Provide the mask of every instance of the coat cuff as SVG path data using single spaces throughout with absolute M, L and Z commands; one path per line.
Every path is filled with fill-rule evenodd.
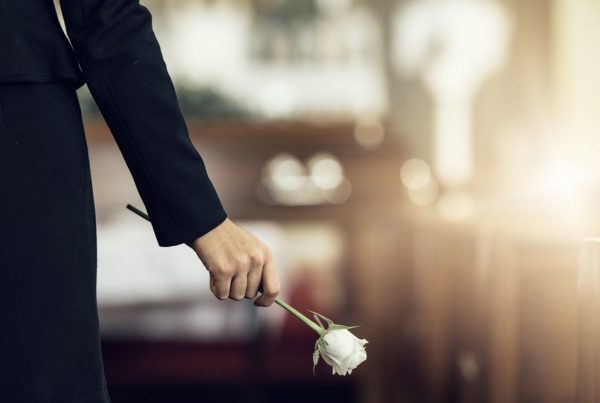
M 163 208 L 148 208 L 148 213 L 155 236 L 159 246 L 164 247 L 174 246 L 186 243 L 190 244 L 198 238 L 206 234 L 225 221 L 228 217 L 215 191 L 213 191 L 208 194 L 202 192 L 196 197 L 185 196 L 176 212 Z M 208 187 L 212 190 L 212 184 Z

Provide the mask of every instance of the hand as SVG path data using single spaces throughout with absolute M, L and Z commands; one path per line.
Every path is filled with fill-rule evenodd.
M 270 306 L 279 293 L 280 285 L 277 272 L 273 264 L 271 251 L 265 244 L 249 232 L 235 224 L 227 218 L 224 222 L 207 233 L 193 241 L 190 245 L 210 273 L 210 290 L 220 301 L 229 298 L 238 301 L 244 298 L 252 299 L 256 297 L 262 281 L 263 290 L 262 294 L 254 303 L 261 306 Z

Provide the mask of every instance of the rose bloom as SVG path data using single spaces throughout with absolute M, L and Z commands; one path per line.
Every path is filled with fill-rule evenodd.
M 328 330 L 316 343 L 316 348 L 313 357 L 315 367 L 320 355 L 326 363 L 332 366 L 332 374 L 346 375 L 352 373 L 350 372 L 367 359 L 366 351 L 364 346 L 369 342 L 365 339 L 359 339 L 347 329 Z

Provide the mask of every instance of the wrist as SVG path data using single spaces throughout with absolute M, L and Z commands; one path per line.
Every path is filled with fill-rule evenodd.
M 206 238 L 209 237 L 222 228 L 227 225 L 231 222 L 226 215 L 223 220 L 219 221 L 215 226 L 201 235 L 195 237 L 191 240 L 185 242 L 187 246 L 195 250 L 199 250 L 198 249 Z

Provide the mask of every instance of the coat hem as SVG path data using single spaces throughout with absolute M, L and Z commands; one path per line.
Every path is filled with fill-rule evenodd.
M 82 76 L 75 76 L 47 73 L 41 74 L 20 74 L 0 75 L 0 83 L 10 83 L 29 82 L 40 83 L 60 81 L 71 81 L 75 85 L 75 89 L 78 89 L 84 85 L 86 81 Z
M 109 397 L 108 392 L 105 387 L 99 390 L 90 394 L 62 401 L 61 403 L 112 403 Z

